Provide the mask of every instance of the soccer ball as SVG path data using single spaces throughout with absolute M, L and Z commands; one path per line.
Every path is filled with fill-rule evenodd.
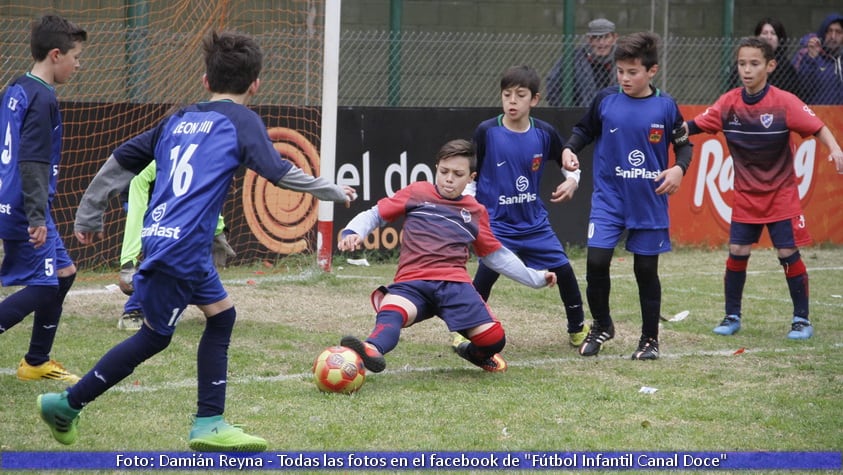
M 362 359 L 356 352 L 349 348 L 342 346 L 333 346 L 327 348 L 316 357 L 313 366 L 314 382 L 319 389 L 324 392 L 334 392 L 348 394 L 358 391 L 365 381 L 365 370 Z

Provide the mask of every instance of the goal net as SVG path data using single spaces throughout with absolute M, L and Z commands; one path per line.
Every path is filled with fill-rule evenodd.
M 203 70 L 201 40 L 209 29 L 240 31 L 254 36 L 265 52 L 260 91 L 249 106 L 262 116 L 280 154 L 292 160 L 307 173 L 318 175 L 322 92 L 324 0 L 126 0 L 122 2 L 93 2 L 86 0 L 58 0 L 50 3 L 54 9 L 45 11 L 41 3 L 21 0 L 0 5 L 0 78 L 3 86 L 32 67 L 29 43 L 30 23 L 47 12 L 66 17 L 88 31 L 88 39 L 80 59 L 81 68 L 69 83 L 57 87 L 64 125 L 63 159 L 53 214 L 72 257 L 80 268 L 117 268 L 126 216 L 119 199 L 113 200 L 105 217 L 105 240 L 95 246 L 81 247 L 71 235 L 76 207 L 87 185 L 115 147 L 127 139 L 151 127 L 175 107 L 207 99 L 201 84 Z M 237 264 L 274 260 L 293 253 L 316 253 L 317 202 L 311 195 L 280 190 L 249 171 L 239 171 L 223 210 L 230 243 L 238 255 L 228 263 Z

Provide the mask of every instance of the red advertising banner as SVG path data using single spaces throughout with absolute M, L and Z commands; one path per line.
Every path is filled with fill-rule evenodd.
M 680 244 L 719 246 L 727 243 L 733 196 L 733 174 L 732 161 L 724 137 L 721 133 L 716 135 L 701 134 L 690 137 L 694 147 L 692 164 L 686 173 L 679 191 L 670 198 L 671 238 Z M 814 137 L 801 138 L 796 134 L 792 134 L 794 146 L 794 165 L 797 177 L 800 197 L 809 232 L 815 243 L 830 242 L 843 245 L 843 174 L 837 174 L 833 163 L 828 162 L 829 151 Z M 813 110 L 831 130 L 839 143 L 843 143 L 843 115 L 840 107 L 826 106 L 814 106 Z M 706 106 L 680 106 L 681 112 L 687 121 L 705 111 Z M 767 232 L 762 235 L 760 245 L 771 246 Z

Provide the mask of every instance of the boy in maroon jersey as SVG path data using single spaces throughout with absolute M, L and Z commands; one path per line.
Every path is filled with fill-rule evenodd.
M 390 197 L 379 200 L 375 206 L 356 215 L 342 231 L 338 246 L 339 251 L 351 251 L 361 247 L 366 236 L 379 226 L 403 217 L 402 243 L 396 275 L 393 284 L 375 291 L 372 300 L 377 313 L 375 327 L 364 342 L 353 336 L 344 336 L 339 344 L 350 348 L 360 355 L 367 370 L 374 372 L 384 371 L 386 364 L 384 354 L 395 348 L 398 343 L 401 329 L 438 315 L 447 325 L 450 331 L 459 333 L 468 340 L 454 346 L 454 351 L 461 357 L 488 372 L 504 372 L 508 366 L 500 354 L 505 345 L 505 332 L 473 285 L 466 268 L 470 246 L 482 261 L 495 271 L 533 288 L 552 286 L 556 283 L 556 273 L 528 268 L 513 252 L 503 247 L 491 231 L 488 212 L 473 196 L 463 195 L 464 188 L 476 177 L 477 158 L 474 145 L 468 141 L 459 139 L 449 141 L 441 147 L 436 157 L 435 184 L 425 181 L 413 182 Z
M 829 160 L 834 162 L 838 173 L 843 173 L 843 152 L 828 127 L 796 96 L 768 84 L 767 77 L 776 67 L 775 55 L 769 43 L 756 37 L 742 39 L 738 46 L 737 67 L 743 86 L 723 94 L 714 105 L 686 124 L 690 134 L 723 132 L 733 160 L 734 172 L 734 196 L 725 279 L 725 318 L 713 331 L 719 335 L 732 335 L 741 329 L 741 301 L 752 244 L 757 243 L 763 229 L 767 227 L 785 274 L 793 305 L 793 317 L 788 339 L 809 339 L 813 334 L 813 328 L 809 319 L 808 274 L 797 247 L 811 243 L 802 211 L 793 164 L 793 146 L 789 134 L 794 131 L 804 137 L 814 135 L 830 151 Z

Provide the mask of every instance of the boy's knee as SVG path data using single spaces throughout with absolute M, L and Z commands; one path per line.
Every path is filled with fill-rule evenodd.
M 613 249 L 606 249 L 590 247 L 587 254 L 587 277 L 608 276 L 613 253 Z
M 506 342 L 505 332 L 500 322 L 495 321 L 488 329 L 470 337 L 471 342 L 481 351 L 488 354 L 493 354 L 501 352 L 505 346 Z

